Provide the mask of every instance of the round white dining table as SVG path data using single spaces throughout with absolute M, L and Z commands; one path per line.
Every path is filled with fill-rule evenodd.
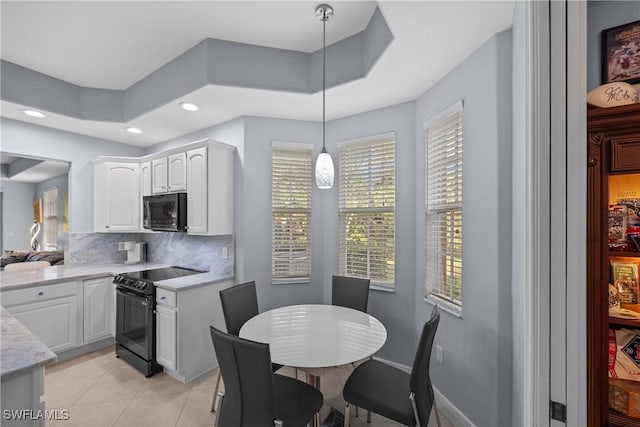
M 366 313 L 345 307 L 330 305 L 297 305 L 281 307 L 264 312 L 252 318 L 243 325 L 239 333 L 240 337 L 269 344 L 272 363 L 298 368 L 324 368 L 345 365 L 370 357 L 378 351 L 386 341 L 387 333 L 383 324 L 374 317 Z

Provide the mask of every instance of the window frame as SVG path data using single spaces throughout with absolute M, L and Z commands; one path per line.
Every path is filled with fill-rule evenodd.
M 464 117 L 464 102 L 460 100 L 424 122 L 424 181 L 425 185 L 424 192 L 424 213 L 425 217 L 424 240 L 425 301 L 432 304 L 436 304 L 451 314 L 457 317 L 462 317 L 464 294 L 464 275 L 463 250 L 464 244 L 463 197 L 464 179 L 463 175 L 464 167 L 464 135 L 463 131 Z M 443 204 L 433 209 L 429 209 L 429 129 L 452 119 L 455 114 L 459 114 L 460 137 L 456 139 L 455 145 L 459 151 L 459 162 L 455 167 L 457 177 L 454 187 L 459 193 L 458 201 L 454 203 Z M 455 236 L 460 239 L 458 256 L 447 254 L 445 250 L 435 249 L 438 253 L 432 258 L 430 254 L 430 248 L 438 248 L 441 244 L 442 240 L 435 242 L 430 242 L 430 221 L 433 215 L 445 214 L 448 212 L 453 213 L 452 226 L 456 223 L 457 214 L 459 214 L 459 233 L 461 237 Z M 452 297 L 447 297 L 442 290 L 446 287 L 441 281 L 436 285 L 431 284 L 431 279 L 435 276 L 447 277 L 446 267 L 433 273 L 432 270 L 434 263 L 445 262 L 437 259 L 443 257 L 452 257 L 452 263 L 459 262 L 460 288 L 461 295 L 459 303 Z M 445 232 L 445 238 L 454 238 L 449 233 Z M 450 279 L 453 283 L 455 274 L 451 273 Z M 451 295 L 455 291 L 452 286 Z
M 278 141 L 272 141 L 271 154 L 271 210 L 272 214 L 271 223 L 271 283 L 275 285 L 282 284 L 295 284 L 310 283 L 312 272 L 312 215 L 313 179 L 313 145 L 309 143 L 301 143 Z M 307 231 L 308 241 L 307 249 L 308 259 L 308 275 L 302 275 L 295 277 L 286 277 L 274 276 L 275 270 L 275 247 L 274 243 L 275 235 L 275 223 L 274 218 L 276 213 L 299 213 L 303 213 L 308 215 L 308 227 Z M 308 208 L 296 208 L 274 207 L 274 155 L 276 150 L 289 151 L 308 152 L 309 169 L 308 174 L 309 191 L 308 196 Z
M 338 235 L 338 269 L 340 275 L 349 275 L 354 277 L 369 278 L 371 281 L 371 289 L 389 292 L 395 292 L 397 258 L 397 249 L 396 244 L 397 226 L 396 197 L 397 191 L 396 184 L 397 180 L 396 155 L 396 137 L 395 132 L 387 132 L 360 138 L 341 141 L 337 142 L 338 152 Z M 393 142 L 393 206 L 382 208 L 360 207 L 347 208 L 343 199 L 344 171 L 342 167 L 344 150 L 352 147 L 359 146 L 369 145 L 382 142 L 389 139 Z M 370 273 L 367 277 L 349 274 L 346 269 L 347 258 L 346 253 L 346 244 L 344 240 L 346 237 L 345 225 L 343 225 L 343 215 L 350 212 L 353 213 L 375 213 L 380 212 L 393 214 L 393 279 L 390 283 L 377 279 L 371 278 Z M 367 265 L 368 274 L 371 272 L 370 263 L 369 259 Z M 369 199 L 366 203 L 370 203 Z

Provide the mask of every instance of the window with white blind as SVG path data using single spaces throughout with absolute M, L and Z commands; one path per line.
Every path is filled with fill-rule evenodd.
M 311 273 L 311 206 L 312 184 L 312 144 L 273 142 L 272 154 L 272 283 L 292 283 L 309 281 Z
M 426 298 L 436 298 L 439 303 L 458 311 L 461 311 L 463 294 L 462 255 L 463 233 L 462 212 L 463 157 L 462 112 L 462 100 L 450 107 L 425 123 L 425 206 Z
M 43 226 L 43 246 L 45 250 L 50 249 L 57 249 L 57 227 L 58 205 L 58 191 L 57 187 L 55 187 L 43 191 L 43 215 L 44 219 Z
M 395 135 L 391 133 L 364 139 L 339 143 L 339 237 L 340 241 L 339 254 L 339 271 L 341 275 L 371 279 L 372 284 L 390 288 L 394 287 L 395 271 Z

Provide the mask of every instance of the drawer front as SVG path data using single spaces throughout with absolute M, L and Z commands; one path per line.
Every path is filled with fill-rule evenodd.
M 172 307 L 176 307 L 176 300 L 177 302 L 176 292 L 160 288 L 156 288 L 156 303 Z
M 23 304 L 69 296 L 73 296 L 78 294 L 79 282 L 70 282 L 72 283 L 67 283 L 44 285 L 32 287 L 24 289 L 20 289 L 3 292 L 1 296 L 3 306 L 8 307 Z

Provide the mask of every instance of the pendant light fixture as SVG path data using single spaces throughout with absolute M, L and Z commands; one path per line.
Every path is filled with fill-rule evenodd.
M 315 172 L 316 184 L 319 189 L 329 189 L 333 187 L 334 179 L 334 165 L 332 159 L 325 146 L 325 130 L 326 124 L 325 109 L 326 71 L 326 23 L 333 15 L 333 10 L 331 6 L 327 4 L 322 4 L 316 7 L 316 15 L 323 23 L 323 61 L 322 104 L 323 108 L 322 127 L 322 150 L 316 161 Z

